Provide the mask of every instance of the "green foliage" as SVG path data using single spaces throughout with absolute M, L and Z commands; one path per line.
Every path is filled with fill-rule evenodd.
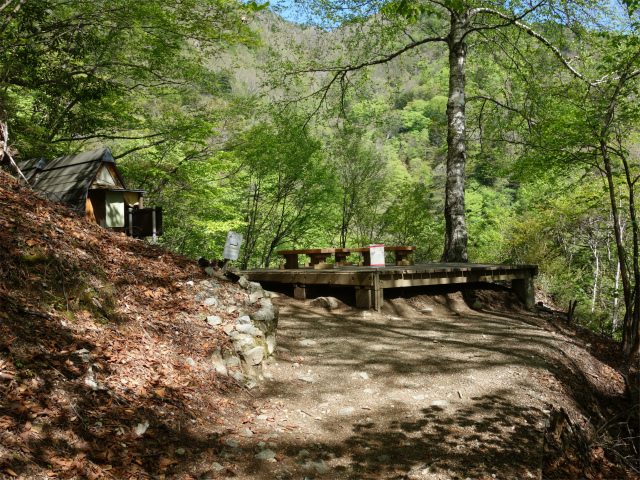
M 355 247 L 373 243 L 417 245 L 416 261 L 438 261 L 443 247 L 449 69 L 446 48 L 428 42 L 386 63 L 335 77 L 333 67 L 380 59 L 412 39 L 447 36 L 450 12 L 468 8 L 468 1 L 412 2 L 405 0 L 371 3 L 324 0 L 295 3 L 317 15 L 305 27 L 288 23 L 267 10 L 269 3 L 218 0 L 85 2 L 81 0 L 30 0 L 9 16 L 19 0 L 9 1 L 0 35 L 1 102 L 13 141 L 24 156 L 53 156 L 104 145 L 111 148 L 131 188 L 147 189 L 146 204 L 164 207 L 163 246 L 187 255 L 219 258 L 229 229 L 245 235 L 240 266 L 273 266 L 279 249 L 333 246 Z M 638 63 L 637 1 L 627 0 L 626 27 L 611 17 L 611 29 L 593 32 L 593 24 L 573 25 L 570 33 L 546 10 L 540 12 L 542 30 L 595 83 L 589 86 L 559 66 L 556 57 L 514 28 L 484 31 L 467 64 L 468 159 L 466 201 L 470 260 L 480 262 L 532 263 L 541 266 L 538 280 L 561 306 L 578 299 L 577 320 L 607 334 L 618 335 L 624 313 L 609 198 L 599 144 L 605 139 L 616 161 L 610 176 L 621 211 L 625 263 L 633 266 L 634 255 L 630 198 L 639 199 L 626 177 L 637 178 L 640 111 L 636 105 L 638 86 L 634 77 L 615 93 L 619 73 Z M 610 130 L 602 129 L 612 95 L 617 98 Z M 511 4 L 476 2 L 505 13 Z M 324 89 L 329 80 L 348 89 Z M 298 101 L 318 94 L 322 102 Z M 297 75 L 304 70 L 315 70 L 312 76 Z M 321 22 L 323 28 L 305 28 Z M 483 15 L 482 25 L 493 21 Z M 576 4 L 567 4 L 567 15 Z
M 389 243 L 396 245 L 414 245 L 418 247 L 414 255 L 416 262 L 437 261 L 442 251 L 444 223 L 434 212 L 433 203 L 430 197 L 430 183 L 427 178 L 422 181 L 409 181 L 397 185 L 394 200 L 386 211 L 385 216 L 388 226 L 387 234 Z
M 466 203 L 469 237 L 469 253 L 470 261 L 480 263 L 503 263 L 505 259 L 505 245 L 507 238 L 511 231 L 511 224 L 513 220 L 515 207 L 514 202 L 515 191 L 505 188 L 495 190 L 471 181 L 467 189 Z
M 323 157 L 320 142 L 302 129 L 304 122 L 298 115 L 286 113 L 268 118 L 239 135 L 233 148 L 234 159 L 238 166 L 238 172 L 231 181 L 231 185 L 238 193 L 237 200 L 242 206 L 244 244 L 242 256 L 242 266 L 269 266 L 277 249 L 286 244 L 294 245 L 306 240 L 308 228 L 322 218 L 327 205 L 327 196 L 332 183 L 332 172 Z
M 116 0 L 107 3 L 76 0 L 43 0 L 22 2 L 11 0 L 5 6 L 5 21 L 0 32 L 0 81 L 4 95 L 1 107 L 8 122 L 11 137 L 23 156 L 54 156 L 76 151 L 84 146 L 81 140 L 132 138 L 157 138 L 169 132 L 159 115 L 165 113 L 149 107 L 146 103 L 171 96 L 215 91 L 219 77 L 208 68 L 211 57 L 235 42 L 255 43 L 255 36 L 241 21 L 241 10 L 238 4 L 224 0 L 188 0 L 183 2 Z

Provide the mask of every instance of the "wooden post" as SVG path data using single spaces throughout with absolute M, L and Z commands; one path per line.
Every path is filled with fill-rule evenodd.
M 128 208 L 129 212 L 129 233 L 132 238 L 133 236 L 133 215 L 132 217 L 133 208 L 131 207 Z
M 369 287 L 363 287 L 355 286 L 356 302 L 356 307 L 362 309 L 368 310 L 372 308 L 373 304 L 373 296 L 372 294 L 373 290 Z
M 152 241 L 153 245 L 156 245 L 157 241 L 156 220 L 156 208 L 154 205 L 152 208 Z
M 294 298 L 300 300 L 305 300 L 306 298 L 306 286 L 302 284 L 296 284 L 298 285 L 294 285 Z
M 520 279 L 516 279 L 512 280 L 512 287 L 515 292 L 521 300 L 525 303 L 525 307 L 529 310 L 533 310 L 535 306 L 534 286 L 533 279 L 531 272 L 527 270 L 524 273 L 524 278 Z
M 377 312 L 380 312 L 383 304 L 383 288 L 381 287 L 381 283 L 379 277 L 380 272 L 376 271 L 373 279 L 374 283 L 374 287 L 373 291 L 374 295 L 374 307 Z

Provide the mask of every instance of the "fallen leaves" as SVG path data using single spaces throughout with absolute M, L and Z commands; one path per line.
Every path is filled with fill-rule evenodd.
M 158 461 L 158 464 L 159 468 L 164 469 L 171 465 L 178 464 L 179 462 L 178 460 L 170 459 L 165 457 L 161 457 Z
M 185 439 L 201 428 L 221 428 L 229 422 L 219 414 L 229 404 L 222 391 L 237 388 L 225 377 L 220 377 L 207 362 L 210 349 L 228 343 L 226 336 L 201 325 L 201 313 L 206 311 L 195 296 L 194 289 L 183 284 L 202 275 L 196 262 L 85 222 L 68 210 L 15 185 L 14 181 L 0 170 L 0 251 L 0 450 L 23 452 L 25 459 L 0 458 L 0 476 L 68 478 L 129 478 L 138 480 L 156 477 L 174 478 L 181 462 L 173 456 Z M 56 449 L 47 448 L 42 440 L 55 438 Z M 187 356 L 197 359 L 194 366 L 184 364 Z M 35 465 L 49 465 L 44 471 Z M 236 295 L 234 285 L 228 295 Z

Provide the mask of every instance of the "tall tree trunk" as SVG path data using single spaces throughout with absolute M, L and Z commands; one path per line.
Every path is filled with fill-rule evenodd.
M 629 335 L 627 345 L 623 345 L 623 350 L 630 362 L 640 350 L 640 244 L 640 229 L 636 215 L 635 190 L 636 180 L 634 180 L 626 157 L 623 154 L 622 159 L 625 172 L 625 176 L 629 192 L 629 211 L 633 242 L 632 263 L 634 283 L 632 296 L 633 300 L 631 315 L 628 327 Z
M 25 183 L 30 188 L 28 181 L 20 169 L 15 162 L 10 152 L 9 139 L 8 123 L 5 119 L 7 114 L 4 110 L 0 110 L 0 164 L 6 160 L 15 170 Z
M 450 75 L 449 80 L 449 95 L 447 105 L 448 131 L 447 177 L 445 191 L 445 218 L 446 224 L 444 249 L 441 261 L 446 262 L 468 262 L 467 247 L 467 233 L 465 211 L 465 173 L 466 157 L 465 72 L 467 45 L 464 37 L 468 27 L 468 11 L 460 13 L 452 13 L 451 20 L 451 28 L 448 38 Z
M 597 246 L 593 246 L 592 249 L 595 259 L 594 283 L 593 287 L 591 312 L 593 313 L 595 311 L 595 307 L 597 296 L 597 291 L 599 275 L 599 258 L 597 250 Z
M 637 331 L 635 335 L 631 328 L 633 311 L 632 294 L 630 281 L 628 273 L 626 255 L 626 250 L 624 246 L 617 205 L 617 201 L 615 193 L 616 189 L 613 179 L 613 174 L 607 141 L 604 136 L 600 140 L 600 149 L 605 169 L 609 193 L 614 226 L 614 231 L 620 267 L 620 274 L 622 283 L 625 306 L 625 314 L 623 322 L 623 354 L 628 357 L 634 345 L 636 339 Z
M 617 331 L 619 324 L 619 318 L 618 313 L 619 315 L 618 299 L 619 291 L 620 269 L 620 263 L 618 260 L 615 278 L 614 290 L 613 311 L 613 332 Z

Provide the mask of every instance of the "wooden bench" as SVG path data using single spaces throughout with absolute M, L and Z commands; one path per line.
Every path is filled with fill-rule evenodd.
M 335 266 L 344 266 L 351 264 L 345 260 L 349 255 L 356 250 L 352 248 L 340 248 L 335 250 Z
M 363 247 L 361 248 L 334 248 L 314 249 L 294 250 L 278 251 L 277 254 L 285 257 L 285 269 L 295 269 L 299 268 L 298 255 L 302 254 L 310 256 L 310 266 L 315 269 L 332 268 L 334 265 L 326 263 L 326 259 L 335 254 L 335 265 L 339 266 L 343 266 L 347 265 L 346 258 L 353 252 L 362 253 L 363 257 L 363 266 L 371 266 L 370 251 L 369 247 Z M 406 258 L 417 248 L 414 246 L 384 246 L 385 251 L 391 251 L 395 252 L 396 265 L 401 266 L 407 266 L 413 264 Z
M 416 246 L 398 246 L 386 247 L 385 245 L 385 251 L 391 251 L 395 252 L 395 258 L 397 266 L 406 266 L 411 265 L 415 262 L 408 261 L 408 257 L 416 248 Z
M 333 265 L 326 263 L 326 259 L 330 257 L 335 253 L 336 249 L 332 248 L 326 248 L 322 249 L 291 250 L 283 251 L 277 251 L 278 255 L 283 255 L 285 258 L 285 269 L 299 269 L 298 256 L 300 254 L 308 255 L 311 259 L 310 264 L 314 269 L 331 268 Z
M 395 252 L 395 262 L 397 266 L 407 266 L 413 264 L 407 259 L 408 255 L 412 253 L 416 248 L 415 246 L 384 246 L 385 253 L 387 251 L 391 251 Z M 353 249 L 356 252 L 362 253 L 363 257 L 363 262 L 364 266 L 371 266 L 370 249 L 367 247 Z

